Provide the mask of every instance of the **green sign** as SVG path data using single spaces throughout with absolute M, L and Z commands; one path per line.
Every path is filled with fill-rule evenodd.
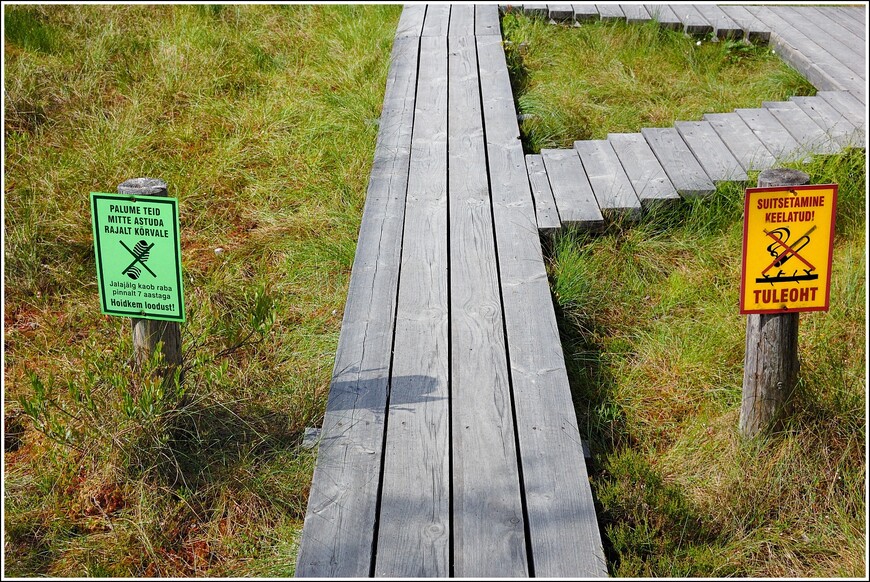
M 90 194 L 98 282 L 102 314 L 183 322 L 185 318 L 181 272 L 179 220 L 177 199 L 165 197 L 94 193 Z

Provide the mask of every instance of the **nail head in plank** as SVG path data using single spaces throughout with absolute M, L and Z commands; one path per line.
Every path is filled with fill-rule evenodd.
M 645 5 L 645 7 L 652 18 L 658 22 L 661 27 L 673 30 L 683 30 L 683 24 L 669 5 L 651 4 L 653 5 Z
M 379 131 L 348 293 L 333 375 L 295 573 L 299 577 L 364 577 L 370 574 L 383 436 L 397 289 L 413 120 L 419 41 L 418 37 L 406 36 L 394 41 Z
M 503 49 L 490 39 L 478 39 L 482 93 L 500 275 L 515 406 L 519 449 L 524 469 L 524 482 L 531 552 L 534 557 L 535 575 L 539 577 L 586 577 L 606 575 L 606 565 L 576 424 L 563 354 L 534 215 L 517 123 L 514 114 L 513 97 Z
M 574 226 L 589 230 L 600 230 L 604 225 L 603 218 L 577 152 L 573 149 L 542 149 L 541 153 L 556 203 L 562 224 L 568 226 Z
M 447 4 L 431 4 L 427 6 L 425 22 L 424 23 L 422 36 L 447 36 L 450 20 L 451 6 Z
M 528 154 L 526 160 L 528 175 L 535 206 L 538 230 L 549 232 L 560 229 L 561 224 L 544 164 L 540 155 Z
M 837 110 L 822 98 L 817 96 L 811 97 L 796 96 L 789 99 L 799 107 L 830 136 L 834 143 L 841 148 L 858 145 L 858 133 L 853 125 Z
M 572 9 L 573 7 L 575 21 L 579 23 L 597 20 L 600 18 L 596 4 L 572 4 Z
M 572 21 L 574 16 L 572 7 L 570 4 L 547 4 L 549 19 L 559 22 Z
M 747 174 L 725 144 L 707 121 L 692 122 L 688 121 L 679 121 L 675 123 L 675 127 L 706 173 L 714 182 L 725 181 L 744 181 L 748 180 Z
M 673 10 L 684 26 L 684 30 L 687 34 L 694 35 L 705 35 L 713 32 L 713 27 L 701 14 L 694 5 L 680 3 L 672 5 Z
M 761 105 L 773 114 L 776 119 L 784 126 L 800 145 L 800 150 L 807 154 L 830 154 L 835 152 L 835 148 L 830 138 L 819 125 L 815 122 L 794 103 L 790 101 L 780 102 L 773 102 L 765 101 Z
M 798 158 L 802 158 L 800 145 L 773 115 L 766 109 L 736 109 L 735 111 L 765 146 L 778 162 L 794 161 Z
M 619 4 L 626 18 L 626 23 L 633 24 L 644 23 L 651 20 L 650 14 L 643 5 L 631 4 Z
M 770 40 L 770 27 L 764 24 L 743 6 L 723 5 L 721 8 L 725 14 L 729 16 L 744 31 L 744 36 L 749 42 L 759 44 L 767 44 Z
M 403 237 L 401 270 L 396 313 L 395 336 L 381 494 L 375 572 L 377 576 L 400 577 L 449 577 L 450 515 L 448 349 L 447 162 L 447 38 L 440 37 L 422 37 Z
M 708 122 L 723 142 L 738 161 L 744 170 L 762 170 L 771 168 L 775 165 L 776 160 L 754 133 L 736 113 L 726 113 L 704 114 L 703 119 Z
M 608 139 L 629 179 L 644 208 L 648 209 L 665 204 L 671 204 L 679 201 L 680 197 L 644 138 L 640 133 L 610 133 Z
M 606 140 L 586 140 L 574 142 L 574 147 L 578 153 L 591 186 L 603 215 L 612 220 L 616 219 L 639 220 L 641 216 L 641 204 L 614 150 Z
M 596 4 L 600 19 L 603 21 L 616 21 L 625 20 L 625 15 L 619 5 L 615 4 Z
M 733 39 L 742 38 L 744 35 L 742 28 L 734 22 L 735 21 L 725 14 L 721 8 L 713 4 L 698 4 L 694 7 L 713 27 L 713 34 L 720 39 Z
M 684 198 L 710 195 L 715 191 L 715 187 L 685 143 L 675 128 L 644 128 L 640 131 L 676 189 Z
M 509 381 L 486 162 L 476 45 L 473 37 L 449 38 L 448 135 L 451 325 L 451 358 L 454 574 L 458 577 L 525 577 L 529 574 Z
M 475 7 L 475 33 L 478 36 L 495 35 L 501 36 L 498 8 L 494 5 L 490 4 L 477 4 Z

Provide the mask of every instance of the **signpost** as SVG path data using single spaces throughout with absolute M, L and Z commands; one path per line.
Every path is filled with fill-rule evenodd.
M 743 252 L 740 298 L 740 312 L 747 315 L 746 348 L 739 428 L 742 436 L 751 437 L 778 422 L 787 409 L 799 372 L 798 345 L 799 312 L 827 310 L 829 305 L 833 239 L 837 189 L 837 185 L 808 185 L 809 175 L 797 170 L 775 169 L 761 172 L 757 188 L 746 189 Z
M 180 253 L 180 236 L 177 199 L 167 198 L 167 186 L 163 181 L 150 178 L 138 178 L 119 184 L 117 194 L 91 193 L 91 204 L 98 284 L 102 312 L 109 315 L 132 317 L 132 325 L 135 363 L 139 368 L 151 357 L 158 345 L 162 346 L 165 379 L 170 381 L 176 367 L 181 364 L 181 344 L 179 322 L 185 321 Z

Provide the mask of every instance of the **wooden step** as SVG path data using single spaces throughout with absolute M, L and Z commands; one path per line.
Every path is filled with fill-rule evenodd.
M 634 221 L 641 219 L 641 204 L 615 152 L 607 140 L 585 140 L 574 142 L 574 148 L 578 153 L 602 214 L 611 221 L 625 220 Z
M 562 224 L 586 230 L 601 230 L 604 226 L 604 220 L 578 154 L 574 149 L 542 149 L 541 153 Z
M 618 157 L 637 195 L 645 209 L 651 209 L 662 206 L 674 204 L 681 199 L 658 160 L 653 153 L 643 136 L 639 133 L 612 133 L 608 135 L 608 140 Z
M 672 183 L 681 196 L 688 198 L 711 195 L 715 190 L 715 186 L 679 134 L 675 128 L 643 128 L 641 132 Z
M 801 159 L 805 156 L 800 145 L 773 115 L 766 109 L 737 109 L 735 111 L 774 157 L 778 163 L 793 161 Z
M 683 23 L 676 15 L 670 5 L 652 4 L 644 5 L 651 17 L 659 23 L 661 27 L 668 29 L 682 31 L 684 27 Z
M 528 154 L 526 158 L 526 163 L 532 195 L 535 203 L 537 227 L 541 231 L 550 233 L 561 228 L 561 223 L 542 157 L 538 154 Z
M 703 168 L 708 177 L 715 182 L 728 181 L 745 181 L 749 178 L 740 164 L 713 128 L 708 121 L 689 122 L 685 121 L 679 121 L 674 124 L 677 130 Z
M 704 114 L 703 119 L 709 122 L 714 130 L 738 161 L 744 170 L 762 170 L 772 168 L 777 161 L 755 134 L 736 112 L 726 113 Z
M 710 24 L 713 28 L 713 35 L 720 39 L 736 39 L 744 37 L 743 29 L 719 7 L 713 4 L 699 4 L 694 7 Z
M 860 143 L 857 130 L 841 113 L 821 97 L 804 97 L 796 96 L 789 99 L 796 104 L 827 133 L 827 134 L 839 148 L 854 146 Z
M 671 5 L 677 17 L 683 24 L 683 29 L 687 34 L 694 35 L 705 35 L 713 32 L 713 27 L 703 16 L 694 5 L 681 3 Z
M 837 149 L 832 140 L 818 124 L 814 121 L 795 103 L 790 101 L 782 102 L 771 102 L 765 101 L 762 105 L 783 125 L 801 146 L 801 150 L 807 154 L 833 154 Z

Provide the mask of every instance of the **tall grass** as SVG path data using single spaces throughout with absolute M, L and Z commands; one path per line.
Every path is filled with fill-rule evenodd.
M 304 427 L 316 425 L 323 410 L 375 140 L 399 6 L 10 6 L 5 12 L 5 322 L 5 574 L 17 576 L 290 576 L 313 467 L 313 456 L 299 446 Z M 182 254 L 188 321 L 182 329 L 186 368 L 183 384 L 168 387 L 127 366 L 132 350 L 128 321 L 99 315 L 88 202 L 89 191 L 113 191 L 121 181 L 140 176 L 162 177 L 180 203 Z
M 759 107 L 763 100 L 780 100 L 792 95 L 814 94 L 814 89 L 798 73 L 784 65 L 768 47 L 748 45 L 741 42 L 702 40 L 659 27 L 657 23 L 636 24 L 597 22 L 574 28 L 547 24 L 544 20 L 508 12 L 503 20 L 508 60 L 513 72 L 515 92 L 523 118 L 521 129 L 527 151 L 536 153 L 542 148 L 571 147 L 573 140 L 606 138 L 607 132 L 636 132 L 642 127 L 668 127 L 676 120 L 699 120 L 704 113 L 730 111 L 738 107 Z

